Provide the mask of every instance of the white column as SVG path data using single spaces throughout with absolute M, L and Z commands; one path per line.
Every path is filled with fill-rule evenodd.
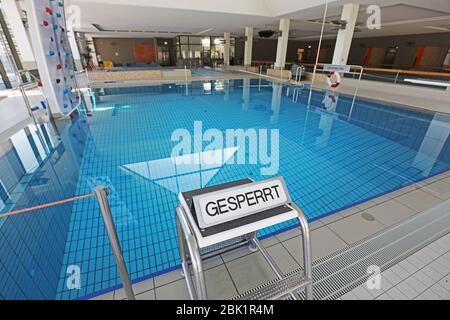
M 347 22 L 345 29 L 338 31 L 338 34 L 335 47 L 333 59 L 332 64 L 343 65 L 347 64 L 348 57 L 353 37 L 356 22 L 359 11 L 359 4 L 350 3 L 343 6 L 342 14 L 340 19 Z
M 246 39 L 245 43 L 244 62 L 244 66 L 251 66 L 252 61 L 252 57 L 253 37 L 253 27 L 246 27 L 245 29 L 245 33 Z
M 278 38 L 277 52 L 276 56 L 275 69 L 284 69 L 286 61 L 287 48 L 288 44 L 289 35 L 290 23 L 290 19 L 284 18 L 280 20 L 279 32 L 280 30 L 281 34 Z
M 8 23 L 10 27 L 16 43 L 19 50 L 24 69 L 32 70 L 37 68 L 35 59 L 29 37 L 27 32 L 23 24 L 20 14 L 19 9 L 15 0 L 3 0 L 2 3 L 3 11 L 6 17 Z
M 69 43 L 69 44 L 71 50 L 75 65 L 75 69 L 79 71 L 83 69 L 79 48 L 77 43 L 75 31 L 73 29 L 69 28 L 67 35 Z
M 230 64 L 230 34 L 229 32 L 225 32 L 224 35 L 224 42 L 225 40 L 224 47 L 224 66 L 229 66 Z

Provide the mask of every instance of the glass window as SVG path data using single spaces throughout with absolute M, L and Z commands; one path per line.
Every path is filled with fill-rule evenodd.
M 182 60 L 183 59 L 188 59 L 190 55 L 189 50 L 189 46 L 187 45 L 180 45 L 180 51 Z
M 211 44 L 211 40 L 210 37 L 206 37 L 202 39 L 202 44 L 205 49 L 209 49 Z
M 180 36 L 179 39 L 180 44 L 188 44 L 189 42 L 189 37 L 187 36 Z
M 203 37 L 195 36 L 190 36 L 189 39 L 189 44 L 192 45 L 202 45 Z

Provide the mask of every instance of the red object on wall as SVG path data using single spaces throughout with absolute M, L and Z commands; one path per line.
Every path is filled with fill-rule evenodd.
M 50 15 L 52 15 L 52 11 L 51 8 L 47 7 L 45 8 L 45 12 L 49 14 Z
M 369 64 L 372 53 L 372 48 L 367 48 L 365 54 L 364 62 L 363 65 L 366 66 Z
M 417 47 L 416 55 L 413 63 L 413 67 L 415 67 L 419 65 L 424 55 L 426 46 L 422 46 L 418 48 Z
M 57 70 L 58 70 L 62 69 L 62 65 L 61 64 L 57 64 L 56 66 Z
M 136 63 L 151 63 L 156 61 L 155 50 L 153 44 L 135 44 L 134 47 L 134 51 L 135 59 Z
M 44 26 L 48 26 L 49 24 L 50 23 L 46 20 L 43 20 L 43 24 Z
M 38 87 L 42 87 L 43 86 L 42 82 L 39 82 L 37 83 Z

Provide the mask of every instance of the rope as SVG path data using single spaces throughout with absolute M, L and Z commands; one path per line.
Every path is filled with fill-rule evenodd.
M 29 212 L 58 205 L 83 199 L 92 197 L 96 196 L 95 192 L 90 194 L 82 195 L 83 196 L 78 196 L 58 201 L 45 204 L 23 209 L 18 210 L 10 212 L 4 214 L 0 214 L 0 218 L 2 217 L 6 217 L 15 215 Z

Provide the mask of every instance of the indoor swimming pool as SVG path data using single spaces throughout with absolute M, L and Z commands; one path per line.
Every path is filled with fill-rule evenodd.
M 130 276 L 134 282 L 177 268 L 180 263 L 175 224 L 175 208 L 178 204 L 177 193 L 246 178 L 258 180 L 283 175 L 293 199 L 304 211 L 311 222 L 346 208 L 450 169 L 450 119 L 448 115 L 430 113 L 363 100 L 330 92 L 311 91 L 307 88 L 282 85 L 257 79 L 221 80 L 151 86 L 96 89 L 94 94 L 95 110 L 93 117 L 79 116 L 64 132 L 59 152 L 72 154 L 65 161 L 75 162 L 72 172 L 66 170 L 61 183 L 71 185 L 74 195 L 90 194 L 96 185 L 105 184 L 111 187 L 110 203 Z M 40 242 L 43 247 L 52 246 L 53 272 L 58 274 L 54 278 L 45 274 L 41 259 L 30 251 L 31 258 L 25 263 L 11 262 L 11 266 L 25 264 L 24 272 L 34 270 L 31 282 L 61 299 L 85 298 L 112 290 L 121 283 L 95 198 L 79 200 L 67 207 L 67 215 L 58 215 L 58 228 L 47 232 L 37 213 L 32 217 L 11 217 L 21 222 L 34 218 L 26 227 L 47 240 Z M 232 129 L 279 132 L 278 147 L 273 147 L 271 137 L 267 137 L 266 159 L 270 154 L 272 169 L 267 175 L 268 162 L 260 157 L 251 161 L 250 142 L 244 140 L 224 147 L 222 162 L 214 165 L 202 163 L 186 164 L 174 159 L 172 151 L 177 144 L 172 138 L 177 129 L 191 134 L 192 154 L 204 154 L 211 151 L 205 131 L 213 128 L 220 132 Z M 24 288 L 18 290 L 12 285 L 2 287 L 2 294 L 7 297 L 9 290 L 17 295 L 50 298 L 47 293 Z M 68 266 L 81 268 L 81 289 L 68 289 Z M 288 222 L 261 232 L 261 238 L 289 228 L 294 225 Z M 51 187 L 33 189 L 36 195 L 34 202 L 45 202 L 39 195 Z M 235 164 L 233 160 L 241 150 L 247 162 Z M 2 230 L 6 223 L 0 227 L 2 237 L 14 239 L 14 235 Z M 56 165 L 51 165 L 51 170 L 44 164 L 41 169 L 45 177 Z M 22 206 L 39 204 L 24 199 Z M 54 243 L 52 232 L 58 235 L 59 243 Z M 47 220 L 55 212 L 42 214 Z M 199 132 L 193 129 L 200 124 L 202 128 Z

